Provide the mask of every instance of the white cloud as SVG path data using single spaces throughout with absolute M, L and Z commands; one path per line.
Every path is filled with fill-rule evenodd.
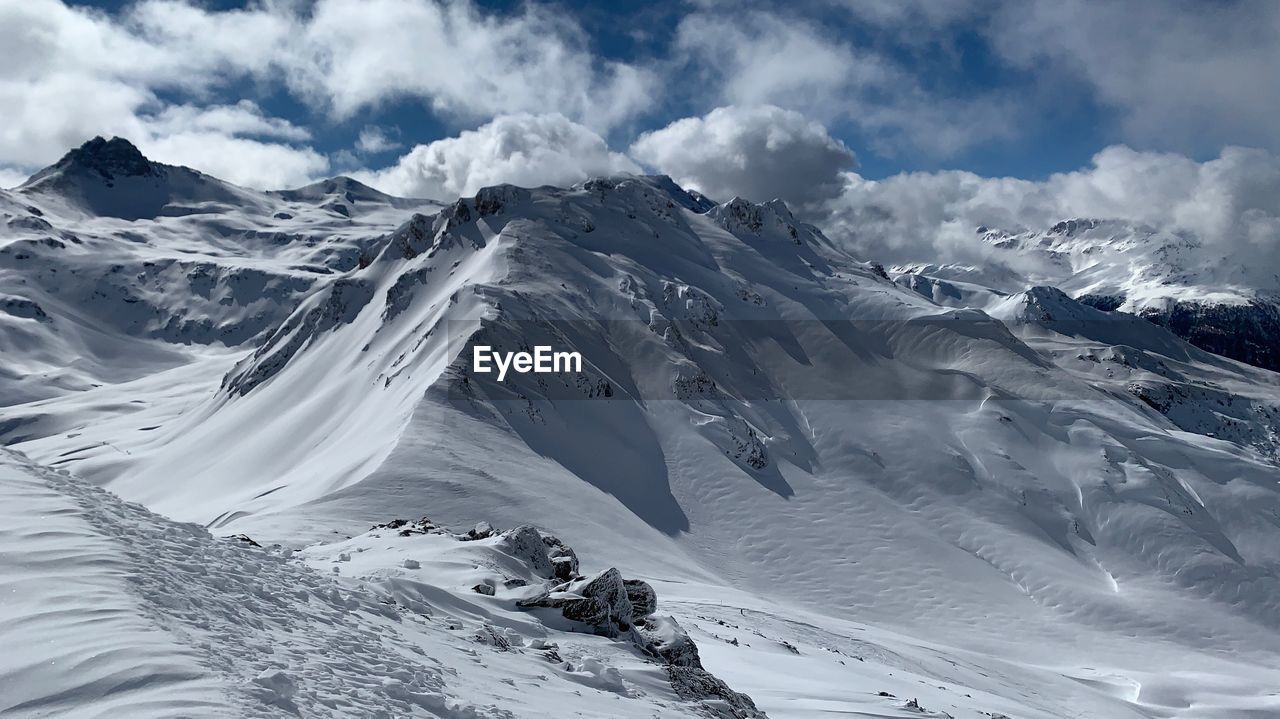
M 856 165 L 854 153 L 840 141 L 831 137 L 822 125 L 808 120 L 798 113 L 773 106 L 742 107 L 730 106 L 715 109 L 703 117 L 681 119 L 659 130 L 642 135 L 631 147 L 632 156 L 683 183 L 723 202 L 736 194 L 758 202 L 779 197 L 800 208 L 839 195 L 844 183 L 842 173 Z
M 283 1 L 254 4 L 242 10 L 212 11 L 181 0 L 143 0 L 115 16 L 53 0 L 0 0 L 0 47 L 5 48 L 6 62 L 0 65 L 0 103 L 7 111 L 0 129 L 0 159 L 24 170 L 44 166 L 95 134 L 127 137 L 162 161 L 181 162 L 257 187 L 296 182 L 328 165 L 311 147 L 307 130 L 283 119 L 267 117 L 252 103 L 222 104 L 215 98 L 256 86 L 268 91 L 282 88 L 340 119 L 392 100 L 419 97 L 445 116 L 471 122 L 506 113 L 558 111 L 601 132 L 647 107 L 653 76 L 645 69 L 593 57 L 581 29 L 554 9 L 531 5 L 512 15 L 485 14 L 468 0 L 321 0 L 313 4 Z M 379 143 L 370 135 L 364 144 L 366 151 Z
M 1280 62 L 1280 4 L 1269 0 L 1245 0 L 1237 2 L 1148 2 L 1141 0 L 1120 0 L 1099 3 L 1082 0 L 1030 0 L 1000 4 L 989 33 L 992 48 L 1010 61 L 1052 83 L 1056 77 L 1083 80 L 1102 103 L 1118 109 L 1126 139 L 1145 148 L 1215 153 L 1223 144 L 1248 144 L 1280 149 L 1280 84 L 1274 81 Z
M 372 126 L 366 126 L 359 134 L 355 148 L 361 153 L 368 154 L 375 154 L 400 148 L 403 144 L 390 138 L 385 131 L 380 128 Z
M 413 148 L 393 166 L 378 171 L 352 173 L 356 178 L 386 192 L 404 196 L 427 197 L 444 200 L 473 194 L 483 186 L 505 183 L 527 186 L 570 184 L 592 175 L 638 172 L 639 168 L 624 155 L 610 151 L 605 141 L 593 131 L 558 114 L 546 115 L 516 114 L 501 116 L 474 130 Z
M 516 112 L 543 113 L 558 112 L 597 130 L 605 130 L 646 107 L 657 82 L 647 70 L 624 63 L 600 60 L 585 49 L 589 39 L 561 9 L 529 3 L 517 14 L 506 16 L 486 15 L 468 0 L 450 0 L 440 3 L 423 0 L 320 0 L 308 15 L 297 38 L 285 44 L 279 61 L 289 68 L 288 80 L 297 92 L 327 105 L 341 118 L 393 98 L 412 96 L 425 98 L 437 112 L 469 120 Z
M 179 132 L 196 132 L 213 133 L 231 136 L 249 136 L 294 141 L 306 141 L 312 137 L 309 131 L 286 120 L 264 115 L 257 105 L 248 101 L 242 101 L 234 105 L 197 107 L 192 105 L 172 105 L 151 116 L 145 116 L 144 121 L 147 132 L 161 136 Z
M 20 169 L 0 165 L 0 189 L 8 189 L 16 187 L 26 181 L 29 177 L 31 173 L 25 171 Z
M 935 28 L 970 19 L 984 7 L 991 4 L 985 0 L 853 0 L 848 2 L 838 3 L 838 7 L 850 13 L 860 21 L 878 26 L 900 29 L 908 28 L 917 32 L 922 28 Z
M 150 158 L 162 162 L 189 166 L 230 182 L 259 189 L 280 189 L 300 186 L 326 175 L 330 164 L 324 156 L 309 148 L 301 148 L 208 131 L 192 130 L 165 134 L 139 142 L 139 149 Z
M 980 225 L 1010 230 L 1044 229 L 1060 219 L 1077 217 L 1124 220 L 1163 229 L 1189 231 L 1205 243 L 1200 260 L 1207 263 L 1229 263 L 1242 269 L 1238 279 L 1260 286 L 1275 287 L 1280 266 L 1280 156 L 1263 150 L 1228 147 L 1218 157 L 1203 163 L 1172 153 L 1141 152 L 1117 145 L 1097 153 L 1089 167 L 1034 182 L 1010 178 L 984 178 L 968 172 L 906 173 L 873 182 L 849 173 L 847 190 L 829 206 L 830 215 L 824 224 L 832 237 L 845 242 L 866 256 L 889 262 L 981 262 L 991 260 L 990 248 L 976 241 L 975 230 Z
M 389 103 L 417 98 L 446 120 L 470 127 L 499 116 L 560 114 L 596 135 L 617 137 L 644 114 L 661 110 L 671 94 L 703 112 L 720 105 L 780 107 L 852 133 L 880 155 L 944 157 L 1012 136 L 1051 94 L 1059 102 L 1057 87 L 1090 88 L 1097 100 L 1117 110 L 1124 134 L 1134 147 L 1175 149 L 1202 157 L 1227 144 L 1254 144 L 1280 151 L 1280 85 L 1268 81 L 1280 65 L 1280 4 L 1264 0 L 1209 3 L 1059 0 L 867 0 L 817 3 L 806 12 L 778 12 L 700 1 L 679 21 L 669 57 L 630 63 L 599 57 L 590 50 L 591 40 L 563 6 L 529 2 L 507 12 L 491 12 L 468 0 L 261 0 L 239 10 L 214 11 L 190 0 L 142 0 L 113 15 L 56 0 L 0 0 L 0 43 L 7 61 L 0 65 L 0 161 L 20 171 L 41 167 L 95 134 L 124 136 L 167 157 L 258 186 L 297 181 L 326 167 L 304 127 L 226 97 L 285 91 L 335 120 L 345 120 Z M 946 87 L 926 74 L 951 61 L 961 65 L 953 37 L 960 24 L 967 30 L 985 28 L 990 62 L 1011 64 L 1023 94 Z M 357 155 L 388 151 L 390 138 L 368 127 L 357 145 L 333 160 L 345 168 Z M 668 152 L 662 161 L 710 184 L 709 171 Z M 424 188 L 465 186 L 440 165 Z M 836 27 L 851 21 L 871 30 L 871 39 Z M 414 173 L 404 170 L 401 185 L 414 186 Z M 200 141 L 231 154 L 200 149 Z
M 860 128 L 879 152 L 892 155 L 908 149 L 935 157 L 945 157 L 990 140 L 1013 135 L 1016 109 L 1009 99 L 987 93 L 950 96 L 925 89 L 915 76 L 884 52 L 855 45 L 793 13 L 735 10 L 732 24 L 725 21 L 725 9 L 688 15 L 680 23 L 674 43 L 678 55 L 682 55 L 717 103 L 749 106 L 767 104 L 794 110 L 824 123 L 849 123 Z

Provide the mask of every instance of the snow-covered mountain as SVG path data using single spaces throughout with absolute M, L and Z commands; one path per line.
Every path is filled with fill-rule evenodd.
M 990 278 L 926 270 L 897 277 L 852 256 L 779 203 L 711 202 L 661 177 L 597 178 L 569 188 L 494 186 L 444 205 L 395 199 L 341 178 L 293 191 L 258 193 L 147 160 L 117 141 L 90 143 L 1 200 L 7 228 L 0 243 L 4 354 L 14 369 L 0 386 L 0 436 L 17 453 L 4 455 L 6 590 L 0 628 L 55 641 L 0 663 L 3 713 L 93 715 L 126 705 L 146 715 L 643 716 L 1257 717 L 1280 712 L 1273 658 L 1280 647 L 1280 375 L 1204 351 L 1126 311 L 1104 312 L 1069 297 L 1102 287 L 991 286 Z M 474 370 L 474 348 L 517 349 L 541 345 L 581 353 L 581 371 L 504 377 Z M 114 191 L 148 213 L 102 211 Z
M 376 244 L 378 237 L 394 228 L 410 209 L 432 209 L 432 203 L 391 198 L 344 177 L 289 192 L 261 193 L 241 188 L 189 169 L 150 162 L 125 140 L 98 138 L 73 151 L 14 191 L 0 192 L 4 238 L 0 253 L 0 330 L 7 362 L 0 372 L 0 405 L 136 378 L 253 341 L 278 326 L 321 279 L 356 268 Z
M 1083 302 L 1106 311 L 1119 310 L 1135 314 L 1165 327 L 1198 347 L 1266 369 L 1280 369 L 1280 279 L 1214 249 L 1189 231 L 1175 231 L 1122 221 L 1079 218 L 1063 220 L 1044 230 L 1013 232 L 985 227 L 977 228 L 978 240 L 994 249 L 995 267 L 920 263 L 892 268 L 896 277 L 925 277 L 925 281 L 974 282 L 1014 293 L 1029 286 L 1052 285 Z

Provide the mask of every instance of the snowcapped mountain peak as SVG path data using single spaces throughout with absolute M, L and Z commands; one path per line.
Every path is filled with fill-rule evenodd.
M 683 188 L 667 175 L 641 175 L 623 174 L 612 176 L 597 176 L 569 187 L 570 191 L 585 191 L 599 194 L 603 198 L 609 192 L 620 191 L 624 194 L 638 192 L 642 194 L 655 191 L 666 195 L 675 204 L 700 214 L 704 213 L 716 206 L 715 202 L 696 192 Z
M 177 216 L 210 210 L 225 211 L 235 207 L 261 206 L 263 196 L 186 167 L 166 165 L 149 160 L 130 141 L 117 137 L 108 140 L 96 137 L 71 151 L 55 164 L 40 171 L 15 191 L 27 197 L 81 216 L 109 217 L 133 221 L 164 216 Z
M 1094 319 L 1100 317 L 1107 317 L 1104 313 L 1073 300 L 1058 288 L 1049 286 L 1035 286 L 1009 300 L 1018 306 L 1017 319 L 1029 321 L 1049 321 L 1063 319 Z
M 1101 224 L 1101 220 L 1091 219 L 1067 219 L 1057 223 L 1049 229 L 1049 234 L 1054 234 L 1070 236 L 1078 233 L 1096 228 Z
M 113 137 L 109 140 L 97 136 L 69 152 L 53 165 L 39 172 L 27 181 L 22 187 L 34 186 L 53 176 L 66 173 L 95 174 L 110 184 L 117 177 L 155 176 L 161 173 L 162 169 L 147 158 L 128 139 Z
M 727 230 L 734 233 L 745 232 L 757 235 L 783 235 L 795 244 L 800 245 L 806 240 L 818 240 L 825 245 L 831 244 L 818 228 L 798 221 L 784 201 L 778 198 L 762 203 L 756 203 L 736 196 L 729 201 L 713 208 L 706 213 Z
M 349 203 L 371 203 L 396 204 L 414 201 L 389 195 L 347 176 L 336 176 L 297 188 L 288 190 L 271 191 L 266 194 L 289 201 L 300 202 L 323 202 L 337 199 Z

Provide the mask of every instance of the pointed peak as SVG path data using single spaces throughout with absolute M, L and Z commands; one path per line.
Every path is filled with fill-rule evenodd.
M 118 176 L 147 176 L 155 173 L 155 166 L 127 139 L 116 137 L 108 139 L 98 136 L 67 153 L 55 166 L 60 168 L 77 167 L 94 171 L 109 179 Z
M 388 202 L 398 199 L 348 176 L 340 175 L 317 181 L 301 187 L 284 190 L 274 190 L 267 193 L 290 201 L 315 201 L 328 200 L 338 196 L 349 202 L 367 201 Z

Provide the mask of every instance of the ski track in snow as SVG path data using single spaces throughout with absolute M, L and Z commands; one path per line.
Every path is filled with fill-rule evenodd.
M 95 669 L 100 673 L 64 694 L 8 706 L 9 712 L 38 714 L 47 704 L 51 715 L 110 715 L 116 698 L 115 712 L 127 709 L 130 716 L 225 716 L 231 711 L 264 716 L 406 716 L 414 714 L 457 717 L 505 716 L 506 712 L 482 710 L 459 704 L 443 694 L 442 672 L 396 632 L 382 626 L 377 616 L 393 622 L 423 621 L 411 613 L 402 615 L 370 594 L 344 587 L 282 554 L 213 538 L 203 527 L 166 521 L 138 505 L 123 502 L 106 492 L 61 474 L 5 461 L 5 491 L 27 493 L 25 498 L 11 496 L 5 506 L 46 510 L 30 529 L 7 522 L 7 558 L 21 551 L 30 574 L 12 593 L 44 588 L 47 582 L 66 583 L 66 615 L 42 610 L 28 621 L 38 622 L 42 631 L 57 631 L 61 658 L 78 672 Z M 93 643 L 111 643 L 93 616 L 102 611 L 77 583 L 96 581 L 101 573 L 125 585 L 140 614 L 154 625 L 145 629 L 122 626 L 129 634 L 100 655 Z M 168 657 L 147 647 L 165 634 L 174 645 Z M 148 672 L 130 664 L 140 658 L 159 667 L 172 662 L 176 667 Z M 143 686 L 112 682 L 114 675 L 145 676 Z M 33 539 L 51 545 L 46 553 L 26 543 Z M 152 692 L 174 697 L 163 702 L 146 698 Z M 214 679 L 226 692 L 209 692 Z M 33 604 L 51 601 L 43 591 Z M 5 677 L 20 687 L 20 676 Z M 1 692 L 10 702 L 13 690 Z

